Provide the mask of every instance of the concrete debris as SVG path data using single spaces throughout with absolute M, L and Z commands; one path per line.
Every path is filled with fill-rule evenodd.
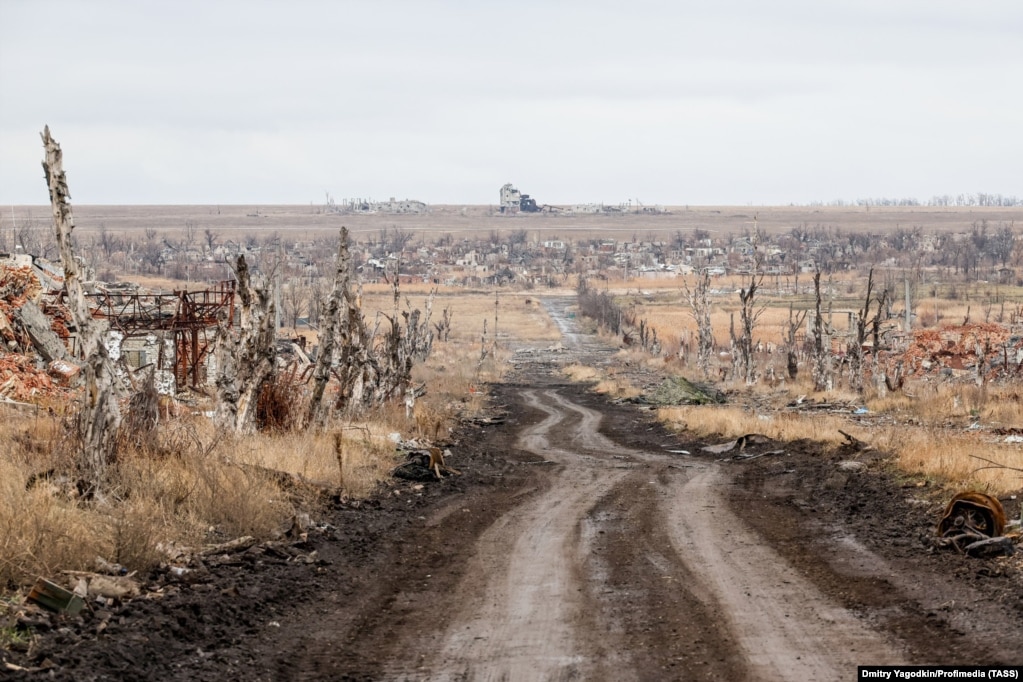
M 121 601 L 139 596 L 141 592 L 141 584 L 131 576 L 117 576 L 75 571 L 65 571 L 65 573 L 75 585 L 73 592 L 83 598 L 93 599 L 100 597 L 106 600 L 112 600 Z

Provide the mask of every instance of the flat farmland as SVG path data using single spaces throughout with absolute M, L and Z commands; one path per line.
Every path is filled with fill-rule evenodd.
M 74 205 L 77 229 L 85 234 L 104 228 L 113 234 L 152 229 L 160 233 L 176 232 L 193 222 L 200 231 L 210 229 L 227 238 L 249 235 L 286 234 L 295 239 L 331 234 L 345 224 L 356 239 L 391 228 L 425 234 L 472 234 L 526 230 L 530 238 L 571 240 L 597 238 L 628 240 L 668 240 L 676 231 L 706 230 L 714 237 L 740 233 L 756 223 L 768 233 L 784 233 L 796 227 L 833 227 L 849 232 L 881 233 L 918 227 L 927 232 L 962 232 L 983 220 L 995 226 L 1023 222 L 1023 208 L 981 207 L 695 207 L 669 207 L 661 214 L 635 213 L 604 215 L 582 214 L 501 214 L 492 206 L 433 206 L 426 214 L 338 214 L 327 212 L 323 205 L 131 206 Z M 0 229 L 9 229 L 13 222 L 31 221 L 44 224 L 50 221 L 49 206 L 16 206 L 0 212 Z

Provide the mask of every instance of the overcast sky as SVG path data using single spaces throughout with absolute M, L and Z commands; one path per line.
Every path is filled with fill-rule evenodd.
M 619 202 L 637 198 L 645 204 L 782 204 L 873 197 L 917 197 L 976 192 L 1023 196 L 1023 3 L 1018 0 L 781 0 L 561 2 L 412 1 L 132 2 L 0 0 L 0 205 L 49 202 L 40 166 L 44 123 L 62 145 L 73 201 L 83 204 L 322 204 L 324 197 L 413 198 L 431 203 L 493 204 L 506 181 L 545 203 Z

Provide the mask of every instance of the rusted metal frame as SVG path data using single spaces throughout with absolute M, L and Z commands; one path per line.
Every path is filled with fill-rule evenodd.
M 218 324 L 220 315 L 227 311 L 226 324 L 233 327 L 235 284 L 232 280 L 221 282 L 211 289 L 196 291 L 176 291 L 172 294 L 128 294 L 124 295 L 105 293 L 88 295 L 93 301 L 93 318 L 108 319 L 112 327 L 129 337 L 143 336 L 155 331 L 169 331 L 175 334 L 175 382 L 179 387 L 190 383 L 194 387 L 201 386 L 205 377 L 201 376 L 202 364 L 210 352 L 210 339 L 207 330 Z M 175 304 L 171 309 L 171 298 Z M 149 297 L 153 301 L 147 304 Z

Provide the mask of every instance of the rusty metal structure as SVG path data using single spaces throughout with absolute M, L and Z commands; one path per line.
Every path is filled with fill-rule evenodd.
M 173 369 L 177 386 L 199 387 L 206 382 L 205 363 L 211 349 L 216 327 L 222 323 L 229 327 L 233 325 L 235 317 L 235 280 L 218 282 L 213 288 L 194 291 L 176 290 L 172 293 L 130 293 L 110 290 L 86 295 L 94 318 L 107 320 L 111 328 L 123 334 L 125 338 L 142 337 L 161 332 L 174 335 Z M 161 347 L 158 369 L 168 369 Z

